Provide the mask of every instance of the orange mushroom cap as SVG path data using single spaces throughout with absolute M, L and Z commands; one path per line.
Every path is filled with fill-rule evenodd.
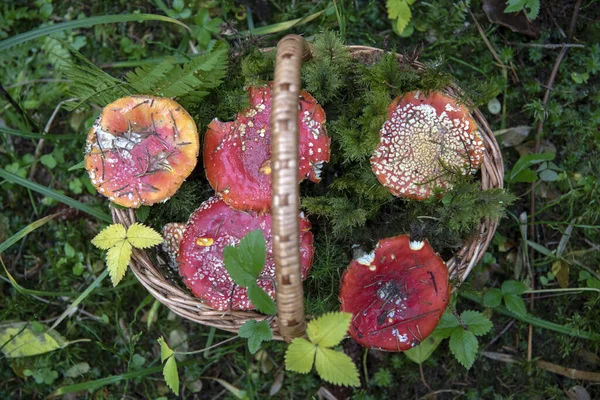
M 230 207 L 221 199 L 215 196 L 204 202 L 191 216 L 180 245 L 178 261 L 179 271 L 186 286 L 198 297 L 203 299 L 212 308 L 223 311 L 230 310 L 249 310 L 254 308 L 248 297 L 246 288 L 237 286 L 229 275 L 224 263 L 223 253 L 226 246 L 235 245 L 251 230 L 261 229 L 266 241 L 266 261 L 257 283 L 271 298 L 275 298 L 275 267 L 272 248 L 272 219 L 270 214 L 261 215 L 256 213 L 239 211 Z M 301 213 L 299 217 L 300 235 L 299 239 L 300 245 L 301 277 L 305 280 L 312 264 L 314 252 L 310 222 Z
M 195 167 L 199 150 L 199 140 L 195 123 L 189 114 L 177 103 L 171 99 L 148 96 L 132 96 L 122 98 L 106 106 L 90 131 L 87 138 L 85 162 L 92 183 L 98 191 L 120 206 L 137 208 L 142 205 L 150 205 L 170 198 L 179 188 Z
M 428 95 L 420 92 L 411 92 L 395 99 L 388 108 L 388 118 L 380 131 L 380 142 L 371 159 L 372 169 L 381 184 L 389 189 L 392 194 L 410 199 L 423 200 L 428 198 L 437 191 L 444 191 L 450 188 L 449 178 L 454 174 L 471 174 L 476 172 L 483 160 L 485 148 L 475 122 L 465 106 L 457 104 L 455 100 L 440 92 L 434 92 Z
M 353 314 L 349 333 L 360 344 L 369 348 L 390 351 L 404 351 L 422 342 L 433 330 L 438 323 L 448 303 L 450 295 L 448 270 L 444 262 L 427 242 L 411 242 L 407 234 L 380 240 L 373 253 L 352 261 L 343 275 L 340 296 L 341 310 Z
M 270 85 L 263 87 L 249 87 L 250 107 L 238 114 L 234 122 L 221 122 L 216 119 L 210 123 L 204 139 L 203 156 L 207 179 L 213 188 L 229 206 L 242 210 L 251 210 L 257 212 L 268 212 L 271 207 L 271 151 L 270 147 L 271 137 L 270 121 L 272 89 Z M 309 93 L 302 90 L 300 94 L 298 124 L 299 155 L 298 176 L 300 181 L 308 177 L 311 181 L 319 182 L 322 163 L 329 161 L 330 149 L 330 140 L 325 129 L 325 115 L 323 109 Z

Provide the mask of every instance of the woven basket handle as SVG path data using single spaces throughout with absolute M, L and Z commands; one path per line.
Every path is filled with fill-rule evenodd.
M 300 69 L 303 58 L 310 56 L 310 50 L 303 38 L 297 35 L 289 35 L 280 40 L 277 47 L 275 73 L 270 124 L 272 133 L 271 143 L 272 177 L 273 254 L 276 268 L 278 320 L 281 335 L 287 340 L 305 335 L 306 323 L 304 313 L 304 304 L 300 262 L 298 217 L 299 211 L 298 162 L 298 110 L 300 87 Z

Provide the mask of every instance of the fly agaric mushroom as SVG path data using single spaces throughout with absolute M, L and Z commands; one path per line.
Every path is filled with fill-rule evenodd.
M 181 242 L 178 260 L 179 270 L 184 282 L 194 295 L 202 299 L 211 307 L 221 311 L 255 309 L 248 297 L 246 288 L 237 286 L 229 275 L 225 267 L 223 253 L 226 246 L 235 245 L 250 231 L 260 229 L 266 240 L 266 262 L 257 283 L 273 299 L 275 295 L 275 268 L 272 249 L 272 218 L 270 214 L 263 215 L 235 210 L 224 203 L 222 199 L 215 196 L 204 202 L 191 216 Z M 314 254 L 313 241 L 310 222 L 301 213 L 299 217 L 300 229 L 301 276 L 305 280 L 311 266 Z
M 373 253 L 352 261 L 343 275 L 340 296 L 341 310 L 353 314 L 349 333 L 359 343 L 365 347 L 389 351 L 404 351 L 422 342 L 435 328 L 448 303 L 450 294 L 448 271 L 445 264 L 440 257 L 427 242 L 411 241 L 406 234 L 379 241 Z
M 164 241 L 162 247 L 164 251 L 168 254 L 171 267 L 177 270 L 177 258 L 179 254 L 179 249 L 182 238 L 184 233 L 186 229 L 186 223 L 168 223 L 163 227 L 162 234 Z
M 211 185 L 227 204 L 237 209 L 264 213 L 271 209 L 271 153 L 270 149 L 271 135 L 270 121 L 272 89 L 270 85 L 263 87 L 249 87 L 250 107 L 238 114 L 234 122 L 221 122 L 216 118 L 210 123 L 204 140 L 203 155 L 207 178 Z M 329 161 L 330 141 L 324 126 L 325 116 L 323 109 L 309 93 L 301 91 L 300 96 L 298 122 L 299 157 L 298 176 L 300 181 L 308 177 L 311 181 L 319 182 L 323 162 Z
M 199 140 L 195 123 L 189 114 L 177 103 L 171 99 L 148 96 L 132 96 L 122 98 L 106 106 L 94 124 L 87 137 L 85 163 L 92 183 L 99 191 L 113 202 L 122 206 L 136 208 L 142 205 L 150 205 L 167 199 L 176 192 L 195 167 L 199 149 Z
M 476 172 L 483 160 L 485 148 L 475 122 L 465 106 L 457 104 L 455 100 L 440 92 L 433 92 L 428 96 L 418 91 L 409 93 L 395 99 L 388 108 L 388 118 L 380 131 L 380 142 L 371 159 L 372 170 L 382 185 L 388 188 L 393 195 L 420 200 L 428 199 L 436 190 L 446 191 L 451 185 L 448 178 L 453 174 L 471 174 Z

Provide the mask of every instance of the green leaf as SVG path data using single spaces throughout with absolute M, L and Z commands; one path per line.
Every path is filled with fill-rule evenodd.
M 549 169 L 545 169 L 539 173 L 539 176 L 542 181 L 548 182 L 552 182 L 557 180 L 558 178 L 558 173 L 554 171 Z
M 127 231 L 127 239 L 133 247 L 140 249 L 144 249 L 152 247 L 158 245 L 164 241 L 161 235 L 153 229 L 149 227 L 143 225 L 139 223 L 135 223 L 129 227 Z
M 498 307 L 501 303 L 503 294 L 501 290 L 497 288 L 492 288 L 485 293 L 483 297 L 483 303 L 485 307 L 492 307 L 490 308 Z
M 464 366 L 465 368 L 470 369 L 474 362 L 478 351 L 478 342 L 475 336 L 472 332 L 462 329 L 458 329 L 450 336 L 449 346 L 452 353 L 460 364 Z
M 316 353 L 315 364 L 317 372 L 322 379 L 335 385 L 350 386 L 360 386 L 359 374 L 356 365 L 354 364 L 349 356 L 342 352 L 317 346 Z
M 170 349 L 168 345 L 162 336 L 157 339 L 157 340 L 160 345 L 161 355 L 161 362 L 163 362 L 174 354 L 174 351 Z
M 54 158 L 52 154 L 46 154 L 40 157 L 40 161 L 42 164 L 50 169 L 52 169 L 56 167 L 57 163 L 56 159 Z
M 263 320 L 259 322 L 251 319 L 245 322 L 240 328 L 238 334 L 240 337 L 248 339 L 248 346 L 251 353 L 255 354 L 263 341 L 271 341 L 273 338 L 273 333 L 267 321 Z
M 455 330 L 460 329 L 465 330 L 461 327 L 459 322 L 452 312 L 448 308 L 442 316 L 438 324 L 432 334 L 442 339 L 450 337 Z
M 430 335 L 422 342 L 418 345 L 404 352 L 407 358 L 416 363 L 420 364 L 427 360 L 433 353 L 437 348 L 443 339 L 434 335 Z
M 520 281 L 512 280 L 508 280 L 503 282 L 501 287 L 502 289 L 502 293 L 505 294 L 520 295 L 522 294 L 529 289 L 527 285 Z
M 305 374 L 311 371 L 315 358 L 317 346 L 302 338 L 295 338 L 289 345 L 285 354 L 285 360 L 286 370 L 292 371 Z
M 261 287 L 257 285 L 255 281 L 252 281 L 247 287 L 248 297 L 252 303 L 260 312 L 265 314 L 274 315 L 277 313 L 277 309 L 276 305 L 274 301 Z
M 240 286 L 247 287 L 259 277 L 260 273 L 264 267 L 266 259 L 266 246 L 264 237 L 261 230 L 255 230 L 245 235 L 241 240 L 237 247 L 227 246 L 224 250 L 224 262 L 226 268 L 234 282 Z
M 37 333 L 27 322 L 17 322 L 0 330 L 0 348 L 3 354 L 8 358 L 15 358 L 32 356 L 47 353 L 64 347 L 69 344 L 63 337 L 54 331 L 47 333 Z
M 508 310 L 517 315 L 522 315 L 526 314 L 526 308 L 525 304 L 523 300 L 520 296 L 513 294 L 504 294 L 504 300 L 505 304 Z
M 485 335 L 492 329 L 493 325 L 489 318 L 483 314 L 476 311 L 468 310 L 461 313 L 461 319 L 466 326 L 468 327 L 470 332 L 477 336 Z
M 150 14 L 127 14 L 105 15 L 86 18 L 76 19 L 66 22 L 51 25 L 47 25 L 24 33 L 12 36 L 0 42 L 0 52 L 12 47 L 40 37 L 46 37 L 54 33 L 81 28 L 90 27 L 103 24 L 137 21 L 162 21 L 174 23 L 184 27 L 190 32 L 189 27 L 183 23 L 174 19 L 165 16 Z
M 68 169 L 69 172 L 72 171 L 79 169 L 85 169 L 86 167 L 85 160 L 83 160 L 78 163 L 72 166 Z
M 535 171 L 531 170 L 530 168 L 526 168 L 526 169 L 522 171 L 514 177 L 508 181 L 511 183 L 528 183 L 533 182 L 537 180 L 538 176 Z
M 527 17 L 531 20 L 535 20 L 539 14 L 540 6 L 540 0 L 507 0 L 507 6 L 504 11 L 505 13 L 518 12 L 524 10 Z
M 179 380 L 176 360 L 174 356 L 170 356 L 167 360 L 163 368 L 163 375 L 166 383 L 169 388 L 177 395 L 179 394 Z
M 412 13 L 409 4 L 406 0 L 387 0 L 386 5 L 389 19 L 396 20 L 394 25 L 397 33 L 400 34 L 405 30 L 412 17 Z
M 95 236 L 91 241 L 93 245 L 103 250 L 107 250 L 116 245 L 126 240 L 127 234 L 125 228 L 122 224 L 112 224 L 107 227 Z
M 301 18 L 296 19 L 260 27 L 253 29 L 239 32 L 239 34 L 248 36 L 250 35 L 255 36 L 259 36 L 272 34 L 284 31 L 301 25 L 309 22 L 317 18 L 330 9 L 334 7 L 334 3 L 330 2 L 328 6 L 323 10 L 314 13 Z
M 87 373 L 90 369 L 90 365 L 86 362 L 82 362 L 74 365 L 68 369 L 65 373 L 65 377 L 75 378 L 79 377 Z
M 541 153 L 539 154 L 532 154 L 523 156 L 517 161 L 508 175 L 507 180 L 511 182 L 522 172 L 533 165 L 552 160 L 556 157 L 554 153 Z
M 48 222 L 57 217 L 61 213 L 56 213 L 44 217 L 33 222 L 29 224 L 6 240 L 0 244 L 0 254 L 27 235 Z
M 150 207 L 148 206 L 142 206 L 134 210 L 136 211 L 135 212 L 136 218 L 139 222 L 145 222 L 149 215 L 150 211 Z
M 340 343 L 346 334 L 350 325 L 352 317 L 352 313 L 338 312 L 332 312 L 323 315 L 316 319 L 311 320 L 308 324 L 307 329 L 307 333 L 309 340 L 313 343 L 325 348 L 335 346 Z
M 123 278 L 127 269 L 132 253 L 132 245 L 127 241 L 122 241 L 107 251 L 106 257 L 107 267 L 114 287 L 116 286 Z

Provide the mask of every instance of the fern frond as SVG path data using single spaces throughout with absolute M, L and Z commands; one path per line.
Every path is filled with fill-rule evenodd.
M 155 88 L 161 81 L 165 79 L 167 73 L 172 70 L 174 63 L 173 58 L 169 57 L 164 60 L 164 61 L 157 65 L 152 65 L 139 67 L 134 70 L 127 73 L 125 77 L 126 81 L 136 90 L 138 94 L 149 94 L 153 93 Z
M 60 44 L 67 49 L 73 57 L 72 61 L 63 55 L 56 53 L 54 55 L 57 61 L 55 65 L 65 78 L 73 81 L 68 87 L 67 92 L 69 96 L 81 100 L 77 103 L 73 102 L 69 103 L 65 103 L 64 108 L 70 111 L 74 109 L 94 103 L 102 107 L 117 99 L 132 94 L 127 88 L 125 83 L 120 80 L 115 78 L 104 72 L 66 42 L 56 39 Z

